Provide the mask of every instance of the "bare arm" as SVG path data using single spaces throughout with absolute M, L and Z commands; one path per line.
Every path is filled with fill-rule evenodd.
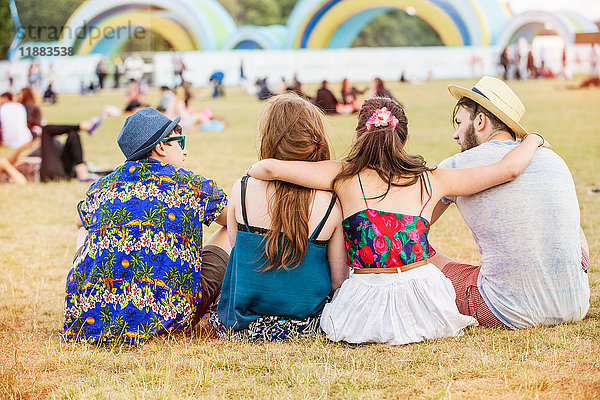
M 232 188 L 231 193 L 229 197 L 228 206 L 229 209 L 227 217 L 227 229 L 229 241 L 232 248 L 235 244 L 237 232 L 236 205 L 240 203 L 240 197 L 241 191 L 240 186 L 241 184 L 239 179 L 234 184 Z
M 227 218 L 229 212 L 228 209 L 228 205 L 227 205 L 223 207 L 220 214 L 219 213 L 219 217 L 214 220 L 214 221 L 222 226 L 227 226 L 228 219 Z
M 523 142 L 505 155 L 500 162 L 488 166 L 462 169 L 445 169 L 441 168 L 433 171 L 432 175 L 436 178 L 437 186 L 441 190 L 437 195 L 441 197 L 446 196 L 461 196 L 470 195 L 500 184 L 510 181 L 518 177 L 530 163 L 537 148 L 543 143 L 543 139 L 537 135 L 531 134 L 526 137 Z
M 582 262 L 582 267 L 585 272 L 587 272 L 590 264 L 589 247 L 587 239 L 582 228 L 580 226 L 580 240 L 581 244 Z
M 38 138 L 34 138 L 36 139 L 33 139 L 29 142 L 23 145 L 16 149 L 15 150 L 8 158 L 8 160 L 12 165 L 16 165 L 18 161 L 21 154 L 26 150 L 34 146 L 39 146 L 41 142 L 42 141 Z
M 79 249 L 84 243 L 87 237 L 88 233 L 88 232 L 83 225 L 83 223 L 80 218 L 79 214 L 77 214 L 75 222 L 78 229 L 77 237 L 76 242 L 76 248 Z
M 450 204 L 446 204 L 441 201 L 439 201 L 435 206 L 435 207 L 433 211 L 430 223 L 430 225 L 433 225 L 439 218 L 447 209 L 449 205 Z
M 23 185 L 27 183 L 25 176 L 20 172 L 6 159 L 0 159 L 0 170 L 5 172 L 13 179 L 14 183 L 18 184 Z
M 347 264 L 347 255 L 342 227 L 340 219 L 338 226 L 337 225 L 333 234 L 328 242 L 327 253 L 327 257 L 330 265 L 331 275 L 331 286 L 332 292 L 338 289 L 349 276 L 349 268 Z M 339 200 L 338 202 L 338 208 L 339 206 Z
M 266 159 L 260 161 L 249 168 L 248 173 L 253 178 L 264 180 L 279 180 L 284 181 L 314 189 L 325 190 L 330 190 L 332 181 L 340 171 L 343 165 L 343 162 L 331 160 L 315 162 L 297 161 L 285 161 L 273 159 Z

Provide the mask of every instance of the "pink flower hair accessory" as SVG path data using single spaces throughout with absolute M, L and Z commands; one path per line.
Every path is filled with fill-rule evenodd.
M 399 122 L 397 118 L 393 116 L 393 114 L 386 108 L 388 107 L 383 107 L 383 108 L 375 110 L 371 116 L 367 121 L 365 125 L 366 125 L 367 129 L 371 129 L 372 126 L 378 127 L 387 126 L 391 124 L 394 129 L 397 126 Z

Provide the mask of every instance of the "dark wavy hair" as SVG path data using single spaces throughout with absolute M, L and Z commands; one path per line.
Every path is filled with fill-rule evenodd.
M 408 137 L 408 121 L 403 109 L 396 101 L 388 98 L 375 97 L 365 100 L 358 116 L 358 121 L 356 129 L 357 136 L 346 158 L 342 169 L 332 182 L 332 190 L 335 191 L 336 185 L 340 182 L 351 178 L 367 168 L 373 169 L 387 185 L 386 192 L 371 199 L 384 198 L 392 187 L 404 187 L 411 186 L 420 180 L 422 197 L 424 192 L 429 194 L 429 189 L 425 182 L 425 173 L 436 169 L 427 167 L 424 158 L 420 155 L 407 154 L 404 147 Z M 372 125 L 368 130 L 366 123 L 376 110 L 385 107 L 399 120 L 395 129 L 392 125 L 377 127 Z

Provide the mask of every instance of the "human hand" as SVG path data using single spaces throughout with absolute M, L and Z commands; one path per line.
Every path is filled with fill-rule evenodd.
M 552 149 L 552 147 L 550 143 L 544 139 L 544 138 L 541 134 L 532 132 L 533 133 L 528 133 L 523 139 L 524 142 L 530 135 L 533 138 L 533 136 L 537 136 L 536 140 L 537 139 L 539 142 L 541 139 L 541 143 L 537 146 L 539 147 L 542 147 L 550 149 Z M 529 140 L 533 140 L 534 139 L 529 139 Z
M 262 180 L 272 180 L 276 178 L 273 175 L 272 165 L 275 160 L 273 159 L 264 159 L 252 165 L 248 168 L 245 174 L 251 177 Z

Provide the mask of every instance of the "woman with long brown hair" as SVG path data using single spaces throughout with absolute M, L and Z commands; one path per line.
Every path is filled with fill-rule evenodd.
M 278 179 L 321 190 L 332 189 L 339 197 L 345 218 L 342 223 L 348 255 L 353 272 L 325 307 L 321 319 L 321 327 L 329 339 L 353 343 L 380 342 L 391 344 L 402 344 L 436 338 L 459 335 L 464 327 L 478 323 L 474 318 L 460 314 L 455 303 L 455 293 L 451 282 L 429 260 L 435 253 L 428 240 L 430 221 L 434 220 L 434 207 L 442 197 L 468 195 L 511 180 L 520 174 L 530 162 L 536 149 L 544 141 L 532 134 L 498 163 L 486 167 L 466 169 L 439 169 L 427 167 L 423 156 L 408 154 L 404 148 L 408 138 L 407 119 L 402 108 L 390 98 L 372 98 L 365 101 L 359 114 L 355 141 L 345 162 L 327 161 L 308 163 L 264 159 L 250 168 L 249 175 L 259 179 Z
M 319 317 L 329 294 L 339 288 L 348 275 L 347 259 L 341 224 L 342 212 L 338 202 L 331 192 L 314 190 L 279 181 L 268 182 L 250 178 L 246 175 L 233 186 L 228 206 L 228 231 L 233 248 L 223 282 L 221 297 L 216 310 L 209 320 L 222 338 L 264 341 L 280 341 L 292 336 L 317 334 L 319 328 Z M 325 133 L 323 116 L 316 106 L 293 93 L 285 93 L 269 99 L 260 120 L 260 158 L 316 162 L 330 159 L 330 149 Z

